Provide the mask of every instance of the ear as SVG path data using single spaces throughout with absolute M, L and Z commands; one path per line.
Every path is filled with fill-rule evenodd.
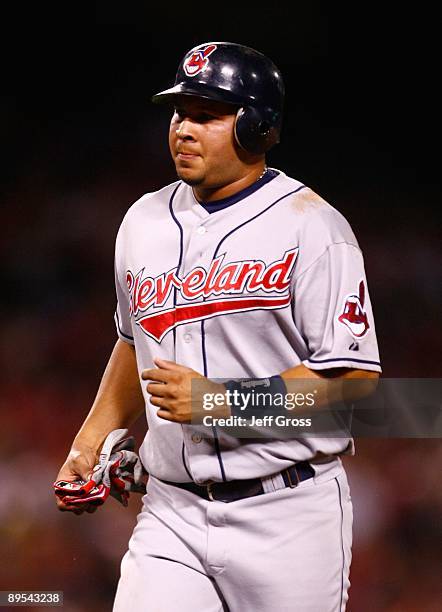
M 281 113 L 277 113 L 268 109 L 260 109 L 248 106 L 242 107 L 238 110 L 235 122 L 235 138 L 240 147 L 253 154 L 262 154 L 269 150 L 274 145 L 279 142 L 279 136 L 281 124 Z

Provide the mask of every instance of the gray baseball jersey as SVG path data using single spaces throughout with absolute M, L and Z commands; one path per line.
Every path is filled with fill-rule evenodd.
M 115 270 L 117 299 L 116 323 L 120 339 L 135 345 L 139 371 L 153 367 L 153 357 L 173 360 L 191 368 L 210 378 L 268 377 L 300 364 L 314 370 L 342 367 L 380 371 L 377 343 L 362 254 L 350 225 L 340 213 L 306 186 L 279 171 L 271 170 L 266 178 L 237 194 L 213 213 L 196 201 L 191 187 L 180 181 L 143 196 L 129 209 L 121 225 L 116 242 Z M 200 435 L 197 427 L 172 423 L 158 417 L 143 384 L 149 429 L 140 450 L 141 459 L 149 473 L 158 478 L 178 482 L 193 480 L 197 482 L 245 479 L 273 474 L 299 461 L 312 459 L 318 452 L 334 456 L 352 451 L 352 440 L 345 437 L 316 437 L 287 440 L 242 440 L 228 435 L 218 428 L 208 429 L 209 437 Z

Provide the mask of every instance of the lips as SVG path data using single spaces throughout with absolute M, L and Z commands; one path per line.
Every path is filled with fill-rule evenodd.
M 175 162 L 180 164 L 184 166 L 184 167 L 191 166 L 193 167 L 194 163 L 200 156 L 197 154 L 186 152 L 181 152 L 181 151 L 176 154 Z
M 181 149 L 177 151 L 177 156 L 183 158 L 189 158 L 196 157 L 199 155 L 196 153 L 191 151 L 183 150 L 181 150 Z

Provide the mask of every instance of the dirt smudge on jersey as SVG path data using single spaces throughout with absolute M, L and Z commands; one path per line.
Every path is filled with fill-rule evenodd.
M 312 190 L 310 188 L 302 189 L 302 190 L 295 194 L 292 200 L 292 205 L 295 211 L 300 214 L 327 206 L 327 202 L 316 193 Z

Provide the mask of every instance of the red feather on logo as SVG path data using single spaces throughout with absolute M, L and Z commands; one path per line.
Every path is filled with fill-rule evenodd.
M 207 68 L 209 61 L 209 57 L 216 49 L 218 45 L 208 45 L 208 46 L 193 53 L 184 64 L 184 69 L 187 75 L 192 77 L 195 76 Z

